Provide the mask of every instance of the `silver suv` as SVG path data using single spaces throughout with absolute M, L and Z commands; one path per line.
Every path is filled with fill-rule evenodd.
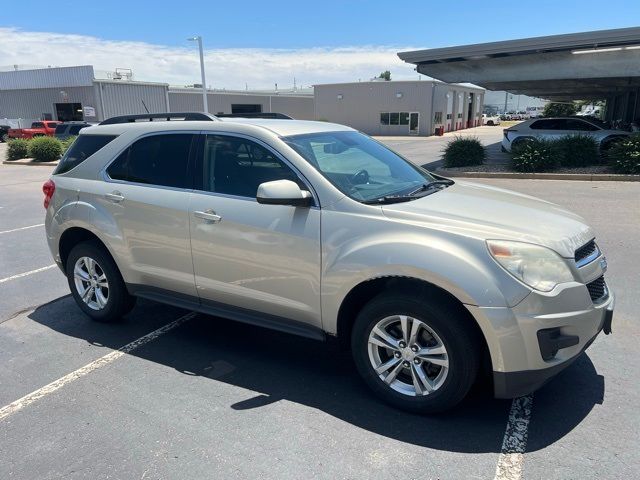
M 459 403 L 482 372 L 491 373 L 496 397 L 505 398 L 530 393 L 573 361 L 602 330 L 610 333 L 614 299 L 604 280 L 606 262 L 582 218 L 548 202 L 498 188 L 442 178 L 416 166 L 368 136 L 344 126 L 323 122 L 253 119 L 219 119 L 202 114 L 165 114 L 162 122 L 157 115 L 118 117 L 84 129 L 44 186 L 48 244 L 56 262 L 65 273 L 77 305 L 95 321 L 113 321 L 126 314 L 140 297 L 320 340 L 335 338 L 351 350 L 359 373 L 371 389 L 390 404 L 415 412 L 438 412 Z

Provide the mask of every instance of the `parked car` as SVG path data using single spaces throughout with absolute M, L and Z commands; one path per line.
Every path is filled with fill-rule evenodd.
M 56 126 L 62 122 L 54 121 L 36 121 L 38 122 L 33 122 L 30 128 L 18 129 L 9 129 L 8 134 L 8 138 L 15 138 L 30 139 L 39 136 L 54 136 Z
M 359 374 L 374 393 L 394 406 L 416 412 L 438 412 L 456 405 L 465 396 L 483 369 L 492 373 L 495 396 L 502 398 L 516 397 L 535 390 L 577 358 L 602 330 L 610 333 L 614 298 L 604 278 L 607 263 L 584 219 L 549 202 L 483 184 L 446 179 L 418 167 L 375 140 L 351 128 L 326 122 L 268 119 L 219 119 L 203 114 L 182 114 L 183 121 L 138 121 L 171 117 L 171 113 L 117 117 L 83 130 L 43 187 L 47 240 L 55 262 L 65 274 L 75 302 L 92 319 L 105 322 L 117 320 L 132 309 L 138 296 L 230 319 L 320 340 L 334 339 L 350 348 Z
M 0 125 L 0 141 L 3 142 L 7 142 L 9 138 L 8 133 L 8 132 L 11 127 L 7 125 Z
M 500 117 L 496 115 L 492 115 L 482 114 L 482 124 L 485 125 L 492 126 L 496 125 L 500 125 L 501 121 Z
M 64 122 L 57 125 L 54 134 L 55 138 L 62 140 L 66 139 L 73 136 L 77 136 L 82 128 L 91 126 L 91 124 L 83 121 L 72 121 L 70 122 Z
M 535 138 L 542 139 L 554 139 L 569 135 L 584 135 L 589 136 L 597 141 L 601 152 L 606 150 L 613 142 L 631 134 L 625 131 L 608 129 L 603 127 L 602 123 L 576 117 L 554 117 L 552 118 L 537 118 L 526 121 L 510 128 L 504 129 L 502 143 L 503 150 L 510 152 L 515 145 Z

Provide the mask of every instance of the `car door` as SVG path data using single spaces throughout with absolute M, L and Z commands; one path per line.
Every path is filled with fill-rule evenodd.
M 125 279 L 133 289 L 160 293 L 164 291 L 186 295 L 197 301 L 190 249 L 188 199 L 192 186 L 192 178 L 189 166 L 191 144 L 197 136 L 193 133 L 178 132 L 148 135 L 135 141 L 106 168 L 103 181 L 95 182 L 94 203 L 98 208 L 107 210 L 115 225 L 114 235 L 118 237 L 113 243 L 119 249 L 117 253 Z
M 258 184 L 268 181 L 286 179 L 295 181 L 306 191 L 309 187 L 286 161 L 270 147 L 254 139 L 242 136 L 202 134 L 196 168 L 196 189 L 190 199 L 191 242 L 196 286 L 203 305 L 230 307 L 255 319 L 286 323 L 285 319 L 315 327 L 321 327 L 320 304 L 320 210 L 316 198 L 312 207 L 258 204 L 256 198 Z

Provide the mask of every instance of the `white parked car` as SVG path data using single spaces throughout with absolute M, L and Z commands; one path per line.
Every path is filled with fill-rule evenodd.
M 505 129 L 502 142 L 502 150 L 510 152 L 514 145 L 534 139 L 544 139 L 548 140 L 557 139 L 569 135 L 588 135 L 598 142 L 601 151 L 605 150 L 616 140 L 631 134 L 621 130 L 607 129 L 604 123 L 589 119 L 570 117 L 552 117 L 550 118 L 538 118 L 525 121 L 513 127 Z
M 491 115 L 483 114 L 482 117 L 482 124 L 485 125 L 492 126 L 496 125 L 500 125 L 501 121 L 499 116 L 495 115 Z

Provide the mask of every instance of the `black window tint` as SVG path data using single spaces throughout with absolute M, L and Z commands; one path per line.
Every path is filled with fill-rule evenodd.
M 261 183 L 276 180 L 286 179 L 294 181 L 306 190 L 306 186 L 300 182 L 296 174 L 276 156 L 269 150 L 254 142 L 236 137 L 217 135 L 207 135 L 204 146 L 203 172 L 203 188 L 207 191 L 232 195 L 255 198 L 258 187 Z
M 114 135 L 80 135 L 74 142 L 64 155 L 53 174 L 61 174 L 71 170 L 80 164 L 107 144 L 117 137 Z
M 567 126 L 566 130 L 587 131 L 594 131 L 599 129 L 596 126 L 584 121 L 575 119 L 566 120 Z
M 69 132 L 67 132 L 71 135 L 78 135 L 79 131 L 83 128 L 85 128 L 85 125 L 72 125 L 71 127 L 70 125 Z
M 55 134 L 60 134 L 64 132 L 66 128 L 66 126 L 64 125 L 58 125 L 55 130 Z
M 552 130 L 564 130 L 564 121 L 561 119 L 549 119 L 547 120 L 539 120 L 532 123 L 530 127 L 531 129 Z
M 32 124 L 32 128 L 44 128 L 44 124 L 41 122 L 33 122 Z
M 167 134 L 150 136 L 139 140 L 133 144 L 110 165 L 107 172 L 112 179 L 122 180 L 139 183 L 180 188 L 190 188 L 191 184 L 187 175 L 189 155 L 193 136 L 192 134 Z

